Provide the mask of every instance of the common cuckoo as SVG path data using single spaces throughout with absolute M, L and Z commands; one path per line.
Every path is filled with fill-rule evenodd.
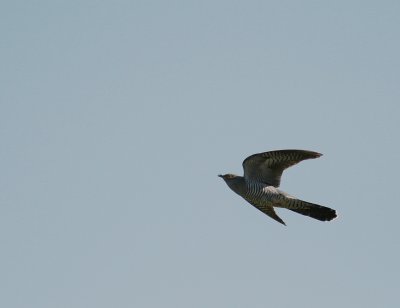
M 301 150 L 278 150 L 251 155 L 243 161 L 244 177 L 231 174 L 219 175 L 233 191 L 242 197 L 252 205 L 273 219 L 285 225 L 284 221 L 277 215 L 274 209 L 275 207 L 288 209 L 297 213 L 308 216 L 321 221 L 330 221 L 336 217 L 336 213 L 333 209 L 301 200 L 294 197 L 278 189 L 283 171 L 303 160 L 317 158 L 323 155 L 316 152 Z

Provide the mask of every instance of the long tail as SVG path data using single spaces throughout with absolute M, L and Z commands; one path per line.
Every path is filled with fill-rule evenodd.
M 290 210 L 303 215 L 308 216 L 321 221 L 330 221 L 338 216 L 336 214 L 336 210 L 316 204 L 311 203 L 297 199 L 292 199 L 288 208 Z

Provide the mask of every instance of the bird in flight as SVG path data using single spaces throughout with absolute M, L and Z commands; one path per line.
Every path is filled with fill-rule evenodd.
M 288 209 L 297 213 L 308 216 L 321 221 L 329 221 L 337 217 L 335 210 L 330 208 L 298 199 L 278 189 L 283 171 L 288 168 L 304 160 L 317 158 L 323 155 L 317 152 L 302 150 L 277 150 L 252 155 L 246 158 L 243 162 L 244 176 L 238 176 L 233 174 L 217 175 L 225 181 L 229 188 L 242 197 L 252 205 L 270 217 L 284 225 L 284 221 L 277 215 L 274 209 L 275 207 Z

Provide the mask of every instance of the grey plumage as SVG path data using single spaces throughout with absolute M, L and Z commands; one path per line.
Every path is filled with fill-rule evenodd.
M 303 160 L 317 158 L 323 155 L 316 152 L 301 150 L 278 150 L 251 155 L 243 161 L 244 177 L 231 174 L 220 175 L 231 189 L 255 207 L 277 221 L 285 225 L 284 221 L 275 212 L 274 207 L 286 208 L 303 215 L 309 216 L 315 219 L 323 221 L 329 221 L 335 218 L 336 214 L 335 210 L 319 205 L 307 202 L 296 198 L 278 189 L 283 171 L 289 167 L 294 165 Z

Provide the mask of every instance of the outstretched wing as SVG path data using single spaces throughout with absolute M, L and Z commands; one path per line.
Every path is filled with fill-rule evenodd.
M 263 206 L 256 204 L 253 202 L 247 201 L 256 208 L 270 217 L 275 220 L 284 225 L 286 225 L 284 221 L 277 215 L 273 207 L 271 206 Z
M 298 163 L 303 160 L 317 158 L 321 156 L 322 154 L 315 152 L 303 150 L 279 150 L 277 151 L 273 151 L 256 154 L 249 156 L 243 161 L 244 177 L 248 180 L 258 181 L 272 186 L 279 187 L 282 174 L 285 169 Z

